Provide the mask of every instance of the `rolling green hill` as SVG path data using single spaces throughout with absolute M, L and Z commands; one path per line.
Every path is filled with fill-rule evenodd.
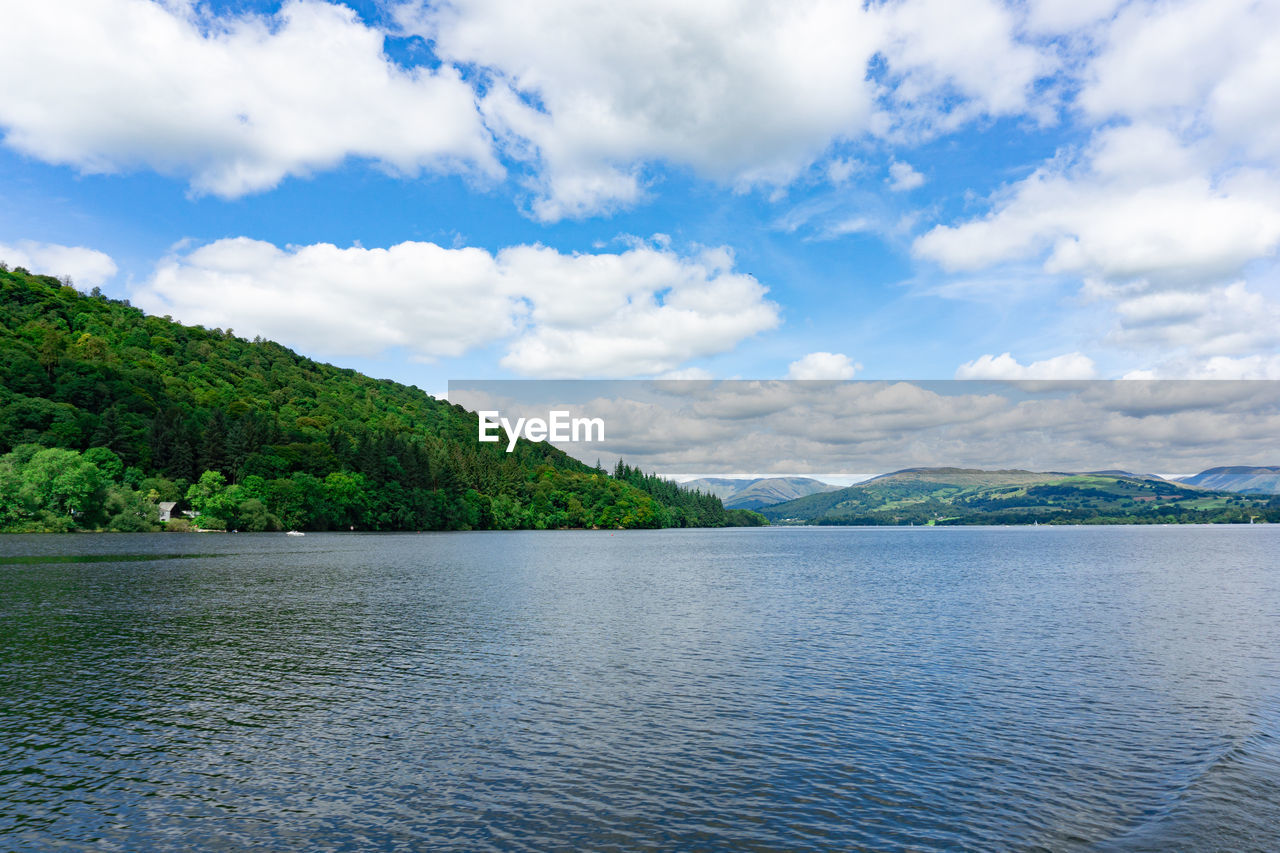
M 762 509 L 761 513 L 774 522 L 798 524 L 861 524 L 880 525 L 937 524 L 1114 523 L 1235 522 L 1280 521 L 1280 499 L 1251 497 L 1206 489 L 1149 476 L 1110 473 L 1077 474 L 1015 470 L 986 471 L 973 469 L 938 468 L 904 470 L 872 479 L 835 492 L 813 495 Z
M 756 514 L 725 510 L 717 497 L 685 490 L 621 464 L 612 474 L 586 466 L 546 443 L 519 442 L 513 454 L 504 452 L 506 443 L 480 444 L 475 414 L 410 387 L 312 361 L 270 341 L 242 339 L 229 330 L 185 326 L 94 293 L 85 295 L 55 279 L 0 267 L 0 530 L 158 529 L 156 505 L 164 501 L 191 508 L 200 527 L 404 530 L 493 528 L 718 526 L 764 522 Z

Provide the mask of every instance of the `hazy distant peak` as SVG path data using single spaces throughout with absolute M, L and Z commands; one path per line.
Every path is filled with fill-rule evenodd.
M 1178 478 L 1178 482 L 1210 489 L 1242 493 L 1261 494 L 1280 494 L 1280 466 L 1221 466 L 1208 469 L 1190 477 Z
M 760 478 L 702 478 L 682 483 L 683 487 L 714 494 L 722 500 L 727 508 L 757 509 L 817 493 L 836 490 L 841 488 L 809 477 L 764 477 Z

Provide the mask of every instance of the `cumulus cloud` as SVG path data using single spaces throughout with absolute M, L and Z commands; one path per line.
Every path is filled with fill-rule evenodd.
M 1085 68 L 1078 104 L 1088 119 L 1097 122 L 1122 120 L 1137 124 L 1155 123 L 1203 144 L 1218 165 L 1254 165 L 1273 174 L 1280 163 L 1280 4 L 1250 0 L 1186 0 L 1178 3 L 1134 3 L 1122 10 L 1108 29 L 1097 56 Z
M 878 47 L 879 22 L 858 5 L 830 0 L 693 4 L 669 0 L 601 5 L 582 0 L 555 0 L 533 4 L 512 0 L 468 0 L 447 4 L 402 6 L 400 20 L 407 30 L 427 34 L 444 60 L 487 70 L 494 82 L 483 102 L 484 113 L 516 157 L 529 156 L 539 164 L 534 213 L 544 219 L 583 215 L 634 201 L 644 191 L 640 164 L 664 160 L 691 166 L 706 176 L 739 186 L 786 183 L 816 159 L 834 138 L 865 132 L 872 110 L 873 90 L 866 76 L 867 64 Z
M 665 248 L 640 245 L 619 254 L 565 254 L 540 245 L 514 246 L 493 254 L 478 248 L 447 249 L 428 242 L 406 242 L 385 249 L 341 248 L 328 244 L 284 248 L 247 238 L 220 240 L 164 261 L 134 299 L 147 310 L 203 325 L 234 328 L 240 335 L 258 334 L 325 355 L 375 355 L 396 347 L 422 359 L 457 356 L 475 348 L 501 343 L 507 350 L 500 364 L 516 372 L 534 376 L 651 375 L 675 369 L 686 361 L 727 351 L 744 339 L 779 324 L 778 306 L 765 298 L 766 289 L 751 276 L 733 271 L 733 257 L 726 249 L 710 249 L 685 257 Z
M 765 288 L 750 276 L 732 272 L 733 256 L 725 249 L 708 250 L 693 258 L 681 258 L 671 251 L 640 247 L 619 255 L 565 255 L 544 247 L 519 247 L 499 252 L 498 260 L 517 293 L 531 304 L 530 325 L 512 344 L 501 365 L 519 372 L 542 376 L 639 375 L 667 372 L 686 361 L 727 351 L 745 338 L 779 324 L 778 306 L 765 299 Z
M 1280 306 L 1250 288 L 1242 281 L 1205 291 L 1163 291 L 1145 292 L 1119 300 L 1114 308 L 1121 319 L 1123 333 L 1130 338 L 1139 338 L 1164 348 L 1185 347 L 1198 354 L 1237 354 L 1280 344 Z
M 794 380 L 843 380 L 852 379 L 861 368 L 861 364 L 852 362 L 849 357 L 841 353 L 821 352 L 813 352 L 790 364 L 787 378 Z
M 895 161 L 889 165 L 889 188 L 896 192 L 903 192 L 918 188 L 926 182 L 924 176 L 907 163 Z
M 482 101 L 484 115 L 510 157 L 533 164 L 533 215 L 545 220 L 585 216 L 634 203 L 647 193 L 646 168 L 658 162 L 688 167 L 705 177 L 740 188 L 785 186 L 826 155 L 833 144 L 870 135 L 911 137 L 953 128 L 979 115 L 1010 115 L 1029 107 L 1037 79 L 1053 67 L 1048 50 L 1019 40 L 1017 17 L 996 0 L 908 0 L 866 5 L 835 0 L 745 0 L 698 5 L 672 0 L 626 0 L 603 7 L 585 0 L 551 0 L 533 4 L 512 0 L 462 0 L 445 4 L 414 2 L 400 6 L 398 19 L 406 31 L 426 35 L 444 60 L 483 73 L 492 83 Z M 836 184 L 851 175 L 850 161 L 835 156 L 825 171 Z
M 452 67 L 400 69 L 383 54 L 384 34 L 362 23 L 348 7 L 312 0 L 288 0 L 276 16 L 207 17 L 196 4 L 126 0 L 68 0 L 7 5 L 0 37 L 0 123 L 7 146 L 47 162 L 70 165 L 86 172 L 105 173 L 144 168 L 189 179 L 194 191 L 232 197 L 271 188 L 285 177 L 333 167 L 348 157 L 367 158 L 396 173 L 410 176 L 426 169 L 449 169 L 493 176 L 502 174 L 469 86 Z
M 1146 366 L 1128 373 L 1126 378 L 1184 378 L 1249 379 L 1275 378 L 1280 356 L 1280 304 L 1272 294 L 1241 281 L 1202 290 L 1163 290 L 1139 287 L 1122 289 L 1110 297 L 1118 323 L 1108 337 L 1110 344 L 1139 355 Z
M 1086 67 L 1078 103 L 1089 119 L 1100 122 L 1120 119 L 1135 123 L 1155 123 L 1201 142 L 1218 164 L 1252 165 L 1273 175 L 1280 164 L 1280 4 L 1250 0 L 1185 0 L 1179 3 L 1131 4 L 1116 17 L 1096 58 Z
M 425 63 L 402 67 L 383 53 L 386 34 L 343 5 L 322 0 L 287 0 L 275 15 L 216 13 L 188 0 L 68 0 L 17 5 L 7 12 L 0 43 L 0 123 L 7 145 L 31 156 L 95 173 L 145 168 L 188 179 L 196 192 L 232 197 L 272 188 L 284 178 L 331 168 L 348 158 L 365 158 L 396 174 L 415 175 L 424 170 L 459 171 L 496 178 L 505 174 L 495 148 L 528 179 L 531 214 L 546 221 L 605 213 L 646 198 L 656 166 L 674 165 L 738 189 L 782 187 L 823 162 L 833 182 L 848 180 L 852 162 L 831 153 L 841 142 L 874 136 L 908 140 L 951 129 L 975 117 L 1037 112 L 1036 82 L 1055 67 L 1051 48 L 1020 37 L 1017 14 L 995 0 L 902 0 L 866 5 L 835 0 L 736 0 L 711 4 L 627 0 L 604 7 L 584 0 L 458 0 L 448 3 L 392 2 L 397 35 L 424 35 L 434 55 Z
M 1197 159 L 1201 152 L 1186 147 L 1169 131 L 1149 125 L 1112 128 L 1099 132 L 1084 156 L 1053 161 L 1000 195 L 988 216 L 953 226 L 940 225 L 915 240 L 914 252 L 950 270 L 972 270 L 1031 257 L 1040 257 L 1047 272 L 1101 277 L 1114 281 L 1138 279 L 1175 283 L 1219 281 L 1237 274 L 1247 262 L 1272 254 L 1280 243 L 1280 198 L 1274 180 L 1249 171 L 1233 171 L 1215 178 L 1205 173 Z
M 1177 3 L 1133 3 L 1121 12 L 1105 35 L 1101 49 L 1084 73 L 1084 86 L 1078 104 L 1095 118 L 1153 118 L 1176 112 L 1197 112 L 1213 106 L 1216 93 L 1230 86 L 1233 78 L 1242 68 L 1254 64 L 1274 41 L 1280 13 L 1273 4 L 1246 0 L 1185 0 Z M 1276 89 L 1269 87 L 1256 95 L 1260 101 Z
M 950 272 L 1039 264 L 1046 275 L 1084 279 L 1083 297 L 1102 297 L 1114 312 L 1115 330 L 1106 340 L 1151 365 L 1137 376 L 1229 376 L 1262 374 L 1280 341 L 1272 332 L 1277 316 L 1274 288 L 1266 285 L 1267 270 L 1274 272 L 1280 238 L 1280 5 L 1249 0 L 1185 0 L 1167 3 L 1036 0 L 1028 6 L 1026 24 L 1029 31 L 1086 26 L 1087 36 L 1063 49 L 1075 53 L 1070 70 L 1080 88 L 1074 102 L 1076 118 L 1097 129 L 1084 147 L 1066 146 L 1031 175 L 993 194 L 985 215 L 935 227 L 914 241 L 914 253 Z
M 102 285 L 116 274 L 117 266 L 111 257 L 103 252 L 83 247 L 70 247 L 62 245 L 24 240 L 11 244 L 0 243 L 0 260 L 8 264 L 11 268 L 20 266 L 36 273 L 70 278 L 75 285 L 91 287 Z
M 1277 246 L 1280 214 L 1275 176 L 1280 157 L 1280 5 L 1249 0 L 1187 0 L 1177 3 L 1130 3 L 1100 34 L 1096 54 L 1087 58 L 1079 72 L 1081 90 L 1074 103 L 1088 122 L 1105 124 L 1082 153 L 1067 148 L 1030 177 L 993 197 L 990 215 L 955 227 L 934 229 L 916 245 L 919 253 L 950 268 L 972 268 L 1047 251 L 1049 267 L 1066 272 L 1090 271 L 1110 278 L 1156 276 L 1181 267 L 1199 279 L 1222 279 L 1251 259 L 1271 254 Z M 1031 16 L 1057 15 L 1058 2 L 1035 4 Z M 1097 6 L 1089 16 L 1110 11 L 1099 1 L 1071 7 Z
M 1027 364 L 1020 364 L 1008 351 L 997 356 L 986 354 L 957 368 L 955 379 L 1040 380 L 1074 380 L 1095 378 L 1097 374 L 1093 360 L 1078 351 Z
M 948 130 L 977 115 L 1010 115 L 1030 109 L 1035 82 L 1054 69 L 1049 53 L 1017 38 L 1019 22 L 1013 11 L 997 0 L 906 0 L 883 4 L 874 11 L 884 27 L 883 53 L 889 68 L 890 91 L 886 93 L 887 105 L 893 114 L 885 119 L 914 131 Z

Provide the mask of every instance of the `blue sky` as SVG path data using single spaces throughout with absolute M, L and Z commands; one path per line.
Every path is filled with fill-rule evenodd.
M 273 338 L 312 356 L 441 392 L 450 378 L 709 376 L 767 378 L 1280 378 L 1280 3 L 1233 0 L 1179 2 L 938 0 L 588 4 L 580 0 L 420 2 L 158 3 L 151 0 L 59 0 L 0 11 L 0 259 L 75 280 L 179 320 Z

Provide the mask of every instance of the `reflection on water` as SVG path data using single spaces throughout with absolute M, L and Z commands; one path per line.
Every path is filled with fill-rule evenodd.
M 382 535 L 62 536 L 0 538 L 0 703 L 0 848 L 121 850 L 514 848 L 987 849 L 1280 849 L 1280 528 L 819 529 Z M 84 562 L 13 562 L 11 557 L 84 558 Z
M 133 554 L 111 553 L 89 553 L 80 554 L 0 555 L 0 565 L 34 565 L 60 563 L 127 562 L 141 562 L 178 559 L 207 558 L 220 555 L 213 554 L 173 553 L 149 553 Z

